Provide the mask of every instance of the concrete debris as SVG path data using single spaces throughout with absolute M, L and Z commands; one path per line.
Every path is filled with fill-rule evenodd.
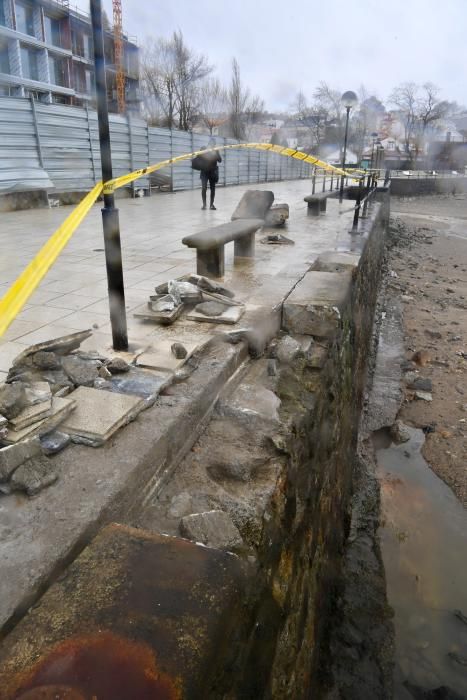
M 51 351 L 44 351 L 39 351 L 32 355 L 32 362 L 35 367 L 46 370 L 53 369 L 60 369 L 60 363 L 59 359 L 55 353 Z
M 18 416 L 26 405 L 26 401 L 25 388 L 23 384 L 19 382 L 15 382 L 10 384 L 5 384 L 0 387 L 0 414 L 9 420 Z
M 149 307 L 152 311 L 165 313 L 174 311 L 181 303 L 180 299 L 177 300 L 172 294 L 166 294 L 154 299 L 149 302 Z
M 410 432 L 405 424 L 400 420 L 396 420 L 396 422 L 391 426 L 390 430 L 390 434 L 391 438 L 395 444 L 401 444 L 406 442 L 410 440 Z
M 181 303 L 183 301 L 189 303 L 195 303 L 201 300 L 201 293 L 197 286 L 188 281 L 170 280 L 168 283 L 168 293 L 171 295 Z
M 204 302 L 187 314 L 187 319 L 202 322 L 229 324 L 234 324 L 238 322 L 242 316 L 245 310 L 245 306 L 231 306 L 227 307 L 217 302 Z M 218 310 L 222 309 L 222 311 L 215 315 L 206 315 L 206 311 L 208 308 L 210 313 L 214 313 L 215 307 L 213 306 L 207 307 L 207 303 L 211 305 L 215 304 Z M 200 307 L 203 307 L 203 311 L 199 311 Z
M 268 339 L 266 335 L 256 330 L 248 328 L 242 328 L 223 334 L 224 340 L 229 343 L 234 344 L 244 341 L 248 344 L 248 349 L 249 353 L 252 358 L 258 358 L 262 356 L 266 347 Z
M 415 391 L 414 396 L 415 400 L 423 400 L 427 402 L 431 402 L 432 400 L 432 395 L 430 392 L 422 391 Z
M 262 190 L 249 190 L 244 193 L 231 218 L 232 221 L 239 219 L 265 219 L 268 211 L 271 207 L 274 201 L 274 195 L 272 191 Z
M 10 419 L 10 425 L 12 429 L 18 431 L 28 427 L 29 426 L 36 423 L 51 414 L 52 402 L 51 393 L 50 398 L 47 400 L 40 403 L 29 406 L 22 410 L 20 414 L 17 417 Z
M 221 303 L 212 301 L 208 301 L 197 305 L 195 308 L 195 312 L 211 317 L 220 316 L 226 309 Z
M 37 438 L 33 438 L 14 445 L 10 445 L 0 449 L 0 482 L 8 481 L 13 472 L 25 461 L 42 455 L 41 441 Z
M 203 291 L 206 291 L 214 294 L 218 294 L 232 299 L 235 297 L 235 293 L 217 282 L 206 277 L 197 275 L 190 275 L 189 279 L 192 283 L 197 285 L 197 287 Z
M 284 226 L 286 221 L 289 217 L 289 205 L 285 203 L 277 203 L 272 206 L 266 213 L 265 220 L 265 225 L 274 227 L 279 226 Z
M 260 242 L 264 244 L 275 245 L 294 245 L 295 243 L 293 240 L 279 233 L 270 233 L 265 237 L 261 239 L 260 238 Z
M 52 397 L 50 386 L 48 382 L 35 382 L 25 387 L 26 406 L 33 406 L 45 402 L 50 401 Z
M 432 382 L 429 378 L 425 378 L 417 376 L 409 381 L 407 381 L 407 374 L 406 379 L 407 385 L 409 389 L 417 390 L 425 392 L 432 392 Z
M 100 362 L 96 360 L 86 361 L 76 356 L 70 355 L 62 359 L 62 366 L 65 372 L 74 385 L 92 387 L 95 379 L 98 377 L 98 370 L 100 366 Z
M 171 345 L 171 351 L 175 358 L 178 359 L 182 359 L 186 358 L 187 354 L 187 350 L 182 343 L 176 342 Z
M 219 510 L 210 511 L 189 515 L 182 518 L 180 524 L 180 531 L 183 536 L 195 542 L 199 542 L 207 546 L 225 550 L 229 550 L 242 547 L 243 543 L 241 535 L 228 514 Z
M 70 435 L 57 430 L 49 433 L 41 437 L 40 440 L 43 452 L 46 455 L 52 455 L 61 451 L 69 445 L 71 441 Z
M 13 365 L 15 367 L 23 364 L 25 359 L 41 351 L 49 351 L 61 355 L 65 355 L 76 349 L 87 339 L 92 335 L 92 329 L 74 333 L 30 346 L 26 349 L 14 360 Z
M 278 341 L 275 352 L 278 361 L 284 364 L 291 364 L 301 357 L 304 357 L 304 353 L 301 344 L 291 336 L 287 335 Z
M 275 376 L 278 374 L 277 361 L 274 359 L 269 359 L 268 361 L 267 370 L 268 376 Z
M 74 383 L 62 368 L 57 370 L 51 370 L 43 373 L 42 378 L 48 382 L 49 382 L 52 394 L 56 395 L 64 389 L 70 390 L 74 388 Z
M 0 415 L 0 443 L 4 437 L 6 437 L 8 430 L 8 422 L 7 418 L 2 415 Z
M 63 398 L 54 396 L 52 400 L 52 406 L 50 415 L 20 430 L 15 430 L 11 427 L 3 441 L 8 444 L 17 444 L 24 440 L 37 435 L 40 436 L 44 435 L 56 428 L 75 408 L 75 402 L 70 398 Z
M 116 374 L 130 372 L 130 365 L 126 361 L 119 357 L 114 357 L 105 363 L 106 368 L 112 375 Z
M 34 496 L 42 490 L 56 481 L 58 476 L 52 467 L 50 460 L 45 457 L 35 457 L 37 458 L 27 460 L 13 473 L 9 484 L 12 491 L 25 491 L 28 496 Z
M 112 377 L 112 374 L 106 366 L 103 366 L 99 368 L 98 373 L 100 379 L 105 380 L 106 380 Z M 98 380 L 97 378 L 94 382 L 95 389 L 100 387 L 96 387 L 96 381 L 98 384 Z
M 157 374 L 153 372 L 148 372 L 138 368 L 131 368 L 129 372 L 122 374 L 112 376 L 102 387 L 102 389 L 118 394 L 123 394 L 144 399 L 144 403 L 141 408 L 147 408 L 154 403 L 161 390 L 167 387 L 172 381 L 172 377 L 171 373 L 163 373 Z

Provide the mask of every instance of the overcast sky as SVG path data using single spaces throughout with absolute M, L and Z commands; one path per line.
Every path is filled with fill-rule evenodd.
M 442 88 L 442 97 L 467 104 L 467 0 L 320 0 L 229 0 L 122 0 L 124 29 L 130 34 L 136 35 L 141 44 L 147 36 L 169 36 L 175 29 L 181 29 L 189 45 L 208 56 L 220 78 L 226 81 L 229 75 L 231 59 L 234 55 L 239 61 L 244 81 L 265 99 L 267 107 L 272 110 L 287 109 L 300 89 L 309 97 L 318 82 L 325 80 L 338 90 L 358 90 L 361 83 L 384 101 L 393 86 L 404 81 L 433 82 Z M 102 0 L 111 20 L 112 14 L 111 0 Z M 89 0 L 78 0 L 80 7 L 89 10 Z

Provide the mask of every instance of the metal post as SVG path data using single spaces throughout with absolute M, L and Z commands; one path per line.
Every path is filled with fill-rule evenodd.
M 134 162 L 134 158 L 133 143 L 131 125 L 131 120 L 130 113 L 127 113 L 127 127 L 129 142 L 130 167 L 130 172 L 135 171 Z M 135 196 L 136 188 L 134 180 L 131 184 L 132 188 L 132 193 L 133 199 Z
M 314 168 L 312 180 L 312 194 L 315 194 L 316 182 L 316 168 Z
M 88 131 L 88 135 L 90 147 L 90 152 L 94 184 L 97 184 L 96 171 L 94 153 L 93 147 L 92 134 L 90 123 L 89 109 L 86 101 L 85 108 L 87 120 Z
M 343 156 L 342 169 L 345 170 L 346 153 L 347 147 L 349 116 L 351 107 L 347 106 L 346 109 L 346 122 L 344 140 Z M 344 176 L 342 176 L 341 181 L 340 190 L 339 201 L 341 204 L 343 200 L 344 184 Z
M 325 192 L 326 182 L 326 175 L 327 174 L 323 173 L 323 179 L 322 192 Z
M 333 182 L 334 178 L 334 174 L 333 170 L 331 174 L 330 191 L 334 190 L 333 189 Z
M 359 178 L 359 183 L 357 193 L 356 205 L 355 206 L 353 222 L 351 233 L 356 232 L 358 228 L 358 224 L 360 209 L 361 198 L 362 192 L 362 188 L 363 178 Z
M 114 194 L 104 194 L 104 207 L 102 211 L 106 263 L 109 295 L 110 317 L 112 330 L 113 346 L 115 350 L 128 350 L 128 343 L 121 247 L 118 209 L 114 208 Z M 102 171 L 102 178 L 104 183 L 112 179 L 112 167 L 106 84 L 101 0 L 91 0 L 91 16 L 93 36 L 96 92 Z
M 150 130 L 148 122 L 146 125 L 147 151 L 147 166 L 151 165 L 150 158 Z M 151 179 L 149 175 L 148 178 L 148 196 L 151 196 Z
M 40 135 L 38 127 L 37 115 L 35 105 L 35 101 L 33 96 L 31 96 L 30 99 L 32 113 L 37 146 L 38 157 L 40 166 L 42 168 L 44 168 L 44 164 L 42 150 L 41 146 Z

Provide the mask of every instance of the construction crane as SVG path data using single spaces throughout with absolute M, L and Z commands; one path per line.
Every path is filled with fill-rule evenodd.
M 125 76 L 123 64 L 123 43 L 122 20 L 122 5 L 121 0 L 112 0 L 113 10 L 114 51 L 114 59 L 116 70 L 116 78 L 117 96 L 118 110 L 121 114 L 125 113 Z

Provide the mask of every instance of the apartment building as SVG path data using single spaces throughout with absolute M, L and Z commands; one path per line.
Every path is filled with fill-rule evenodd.
M 94 103 L 94 80 L 93 47 L 90 16 L 76 8 L 71 8 L 67 0 L 0 0 L 0 95 L 19 96 L 32 96 L 41 101 L 83 106 Z M 139 111 L 139 50 L 136 42 L 124 34 L 123 59 L 126 82 L 126 104 L 129 111 Z M 116 67 L 114 61 L 114 39 L 109 27 L 104 36 L 107 85 L 110 111 L 117 111 L 116 78 Z

